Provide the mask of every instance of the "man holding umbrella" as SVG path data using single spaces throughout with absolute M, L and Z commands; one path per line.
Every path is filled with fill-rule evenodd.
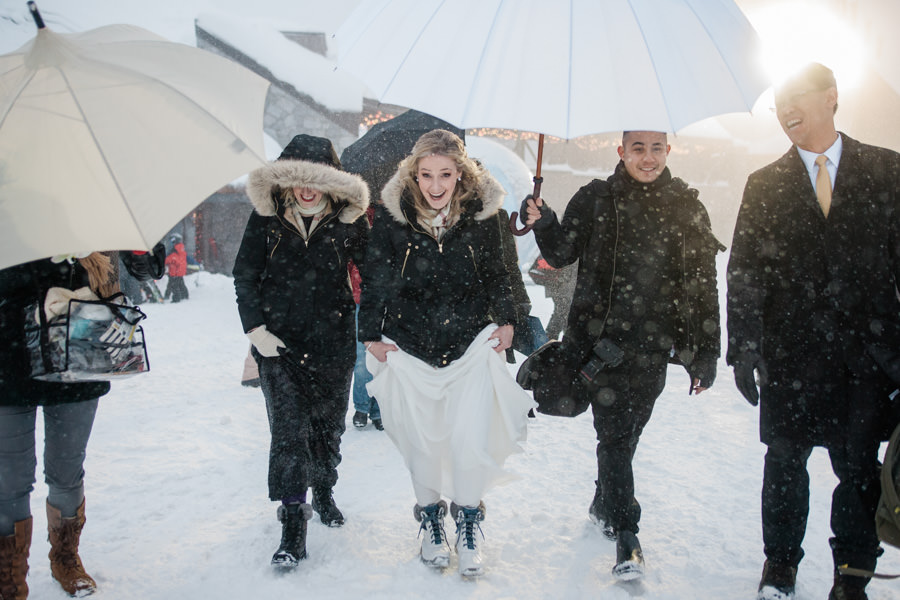
M 762 531 L 766 558 L 757 598 L 764 599 L 792 599 L 809 509 L 809 474 L 805 466 L 814 446 L 826 447 L 838 482 L 832 496 L 830 541 L 835 568 L 830 600 L 865 600 L 868 577 L 843 570 L 872 571 L 881 552 L 875 528 L 875 514 L 880 492 L 878 450 L 898 421 L 897 406 L 891 407 L 890 394 L 898 385 L 889 379 L 890 359 L 900 345 L 900 304 L 897 293 L 900 276 L 900 221 L 896 215 L 900 185 L 900 153 L 862 144 L 837 131 L 834 122 L 838 96 L 833 72 L 821 64 L 811 63 L 775 88 L 776 117 L 793 145 L 783 157 L 748 176 L 737 221 L 728 269 L 728 363 L 733 366 L 737 387 L 751 405 L 760 404 L 760 440 L 767 445 L 762 488 Z
M 608 180 L 595 180 L 580 189 L 568 204 L 562 222 L 542 198 L 526 199 L 522 213 L 533 229 L 543 257 L 556 269 L 578 261 L 577 280 L 562 349 L 585 373 L 599 367 L 577 393 L 589 395 L 597 438 L 598 476 L 595 495 L 589 509 L 590 518 L 602 526 L 606 536 L 617 541 L 617 559 L 612 573 L 621 580 L 636 579 L 643 574 L 643 554 L 637 536 L 641 508 L 634 496 L 633 458 L 641 432 L 650 418 L 654 403 L 664 388 L 668 361 L 673 359 L 685 365 L 691 378 L 689 393 L 700 393 L 714 384 L 720 341 L 715 256 L 723 248 L 710 230 L 710 220 L 696 190 L 671 175 L 665 163 L 670 149 L 665 132 L 625 131 L 618 151 L 620 162 Z

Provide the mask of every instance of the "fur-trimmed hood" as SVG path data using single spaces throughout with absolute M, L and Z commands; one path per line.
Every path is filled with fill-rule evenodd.
M 310 187 L 330 196 L 337 203 L 346 202 L 347 206 L 340 212 L 339 220 L 344 223 L 351 223 L 364 214 L 370 203 L 368 186 L 360 176 L 342 171 L 325 164 L 298 160 L 278 160 L 251 172 L 248 180 L 247 193 L 256 211 L 262 216 L 274 216 L 278 210 L 275 199 L 283 189 L 297 187 Z
M 481 208 L 474 215 L 474 220 L 484 220 L 496 214 L 502 206 L 506 192 L 499 183 L 487 170 L 483 169 L 473 197 L 465 201 L 462 208 L 463 213 L 469 212 L 467 205 L 475 198 L 481 199 Z M 389 214 L 397 221 L 406 224 L 408 220 L 403 210 L 401 201 L 409 177 L 398 169 L 385 186 L 381 194 L 382 201 Z

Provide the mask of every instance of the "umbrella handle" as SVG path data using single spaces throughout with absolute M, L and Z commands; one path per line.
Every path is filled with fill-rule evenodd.
M 526 224 L 524 228 L 519 229 L 516 223 L 518 216 L 518 212 L 513 211 L 510 215 L 509 227 L 512 233 L 517 236 L 523 236 L 533 229 L 533 225 L 528 225 Z M 543 178 L 537 176 L 533 178 L 534 183 L 534 187 L 532 196 L 535 198 L 540 197 L 540 191 Z
M 36 5 L 35 1 L 28 1 L 27 4 L 30 11 L 37 27 L 39 30 L 45 28 L 44 22 Z

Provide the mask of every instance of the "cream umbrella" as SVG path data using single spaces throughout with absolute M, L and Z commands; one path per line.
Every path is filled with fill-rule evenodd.
M 148 250 L 198 204 L 222 186 L 265 163 L 262 121 L 269 82 L 234 62 L 198 48 L 172 42 L 132 25 L 113 25 L 75 34 L 58 34 L 46 28 L 33 2 L 28 2 L 38 26 L 37 36 L 14 52 L 0 56 L 0 268 L 54 255 L 109 250 Z

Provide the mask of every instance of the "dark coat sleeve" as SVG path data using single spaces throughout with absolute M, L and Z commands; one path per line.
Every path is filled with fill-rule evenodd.
M 370 234 L 370 226 L 367 218 L 361 217 L 348 225 L 348 237 L 345 244 L 348 259 L 352 261 L 361 270 L 365 268 L 365 256 Z
M 498 214 L 500 222 L 500 233 L 503 246 L 503 261 L 510 276 L 510 283 L 512 290 L 513 298 L 517 311 L 517 321 L 521 323 L 530 313 L 532 305 L 524 283 L 519 263 L 515 238 L 509 228 L 509 217 L 504 209 L 500 209 Z
M 728 346 L 726 358 L 728 364 L 733 365 L 738 356 L 747 352 L 759 354 L 762 348 L 763 319 L 765 296 L 765 248 L 772 245 L 771 233 L 764 219 L 765 208 L 759 197 L 760 178 L 755 173 L 749 178 L 744 190 L 742 201 L 736 222 L 726 277 L 727 281 L 727 314 Z
M 690 203 L 691 216 L 685 230 L 684 282 L 691 312 L 689 326 L 694 360 L 714 365 L 721 352 L 720 314 L 717 281 L 716 256 L 719 251 L 724 251 L 726 247 L 717 240 L 712 231 L 710 219 L 705 208 L 697 198 L 693 197 Z
M 508 324 L 517 325 L 517 314 L 511 282 L 512 278 L 504 256 L 504 244 L 502 240 L 500 227 L 504 226 L 498 213 L 488 218 L 488 226 L 485 231 L 485 238 L 482 247 L 483 258 L 480 262 L 479 269 L 491 301 L 492 317 L 495 323 L 502 326 Z M 519 273 L 517 265 L 515 271 Z
M 606 182 L 596 180 L 578 190 L 567 205 L 562 222 L 559 222 L 555 212 L 551 210 L 537 222 L 533 230 L 542 255 L 552 267 L 561 268 L 573 263 L 580 258 L 593 233 L 594 215 L 599 201 L 606 188 Z M 549 222 L 542 222 L 549 217 Z
M 267 239 L 268 217 L 261 216 L 254 211 L 250 216 L 235 261 L 233 269 L 234 282 L 239 313 L 244 331 L 246 332 L 266 323 L 261 306 L 262 302 L 260 292 L 261 281 L 266 268 L 267 252 Z
M 363 259 L 365 266 L 361 271 L 361 297 L 358 321 L 358 338 L 361 342 L 381 340 L 382 334 L 382 327 L 388 298 L 395 293 L 395 289 L 399 282 L 393 276 L 395 265 L 397 259 L 392 241 L 392 230 L 397 227 L 385 209 L 380 206 L 376 208 L 372 228 Z
M 506 351 L 507 363 L 516 363 L 514 348 L 524 347 L 533 335 L 528 318 L 533 307 L 525 285 L 520 267 L 515 238 L 509 226 L 509 215 L 502 207 L 498 213 L 500 224 L 500 235 L 503 246 L 503 260 L 510 278 L 510 283 L 516 314 L 516 325 L 513 343 L 513 347 L 509 347 Z

